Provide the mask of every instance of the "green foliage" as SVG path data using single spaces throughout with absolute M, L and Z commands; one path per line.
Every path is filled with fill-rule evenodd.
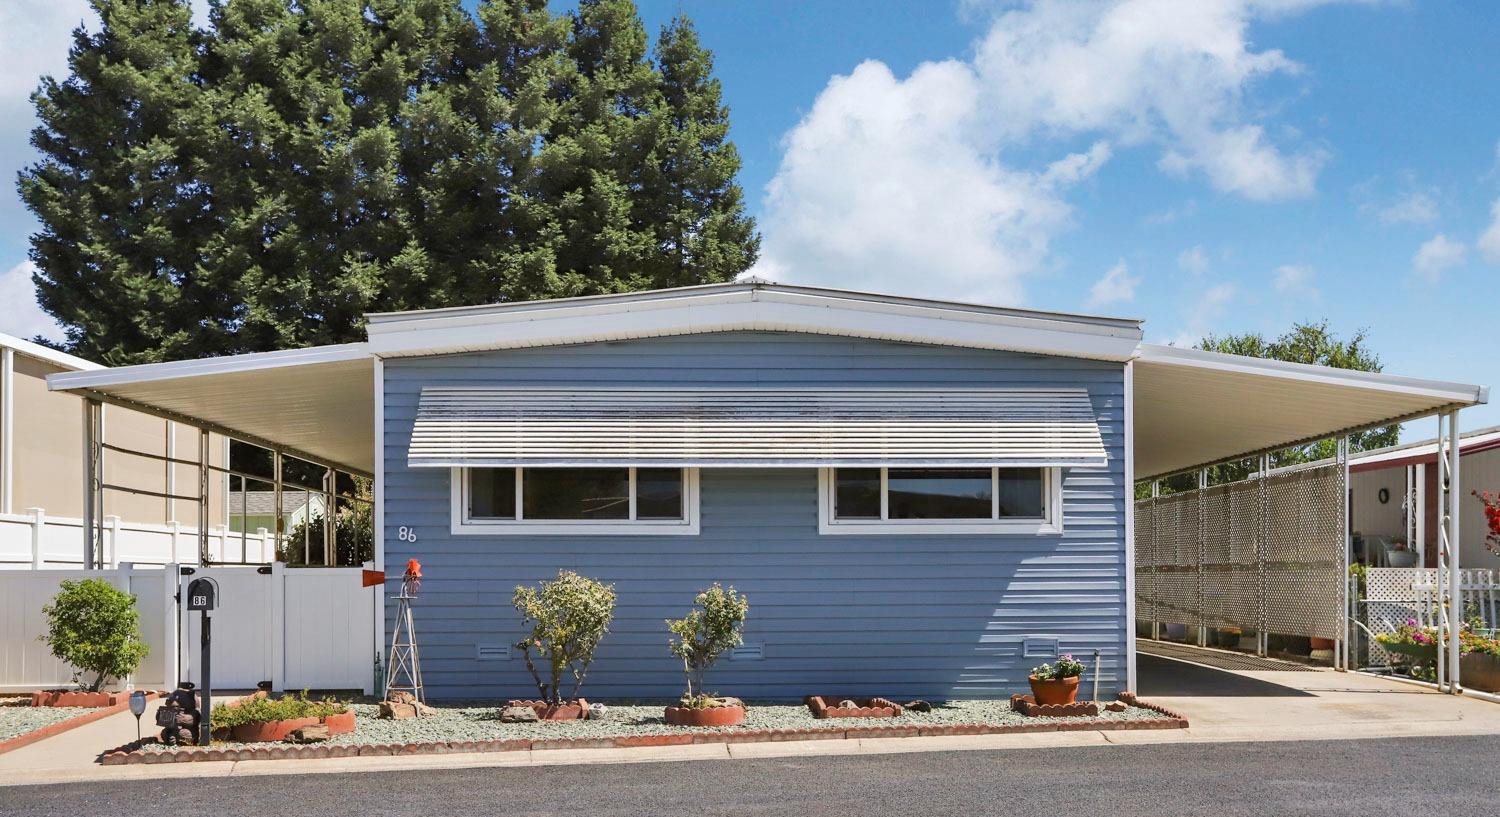
M 313 717 L 320 718 L 347 712 L 347 706 L 333 699 L 309 700 L 305 690 L 300 694 L 287 694 L 276 700 L 268 696 L 251 698 L 231 705 L 223 703 L 214 706 L 211 715 L 211 722 L 214 728 L 231 728 L 237 726 Z
M 1049 663 L 1044 663 L 1032 670 L 1030 674 L 1039 680 L 1058 680 L 1081 676 L 1086 669 L 1084 664 L 1074 659 L 1071 654 L 1063 654 L 1055 664 Z
M 664 27 L 653 50 L 632 0 L 583 0 L 572 13 L 554 13 L 545 0 L 482 0 L 470 10 L 457 0 L 224 0 L 211 6 L 207 28 L 194 29 L 188 0 L 94 0 L 102 25 L 76 30 L 66 78 L 45 78 L 33 98 L 41 122 L 32 137 L 41 158 L 20 175 L 20 195 L 42 224 L 31 243 L 40 303 L 66 328 L 71 350 L 114 365 L 362 340 L 364 312 L 605 293 L 727 280 L 752 265 L 760 245 L 735 178 L 740 165 L 710 55 L 684 17 Z
M 1379 357 L 1368 348 L 1366 330 L 1357 330 L 1347 341 L 1330 330 L 1326 320 L 1315 323 L 1294 323 L 1292 329 L 1271 340 L 1257 333 L 1205 337 L 1197 347 L 1206 351 L 1377 373 L 1383 369 Z M 1327 439 L 1281 450 L 1270 455 L 1273 468 L 1332 458 L 1336 455 L 1337 440 Z M 1350 434 L 1351 453 L 1395 445 L 1398 441 L 1399 425 L 1392 425 Z M 1209 468 L 1209 484 L 1214 485 L 1242 480 L 1256 469 L 1256 461 L 1252 459 L 1222 464 Z M 1198 484 L 1196 473 L 1185 473 L 1161 480 L 1162 493 L 1172 493 L 1196 489 Z M 1136 485 L 1136 499 L 1149 498 L 1149 483 Z
M 687 680 L 687 687 L 683 700 L 689 704 L 704 697 L 703 676 L 723 652 L 743 643 L 742 628 L 749 609 L 748 599 L 736 593 L 732 586 L 727 589 L 716 583 L 696 595 L 694 608 L 684 618 L 665 622 L 672 637 L 668 641 L 670 652 L 682 659 Z
M 43 609 L 49 629 L 39 638 L 50 646 L 52 655 L 74 667 L 74 684 L 87 673 L 95 677 L 86 685 L 89 691 L 98 691 L 109 678 L 122 678 L 134 672 L 149 650 L 139 630 L 139 618 L 134 596 L 116 588 L 102 579 L 62 580 L 59 591 Z
M 523 625 L 531 627 L 528 637 L 517 644 L 538 688 L 540 699 L 555 705 L 562 703 L 562 681 L 565 673 L 570 674 L 573 682 L 569 698 L 576 697 L 599 644 L 608 631 L 617 598 L 613 587 L 565 570 L 560 570 L 555 580 L 541 582 L 537 587 L 516 586 L 512 603 L 521 615 Z M 533 650 L 545 665 L 548 677 L 544 680 L 532 658 Z
M 339 494 L 334 519 L 335 548 L 333 565 L 357 566 L 373 560 L 373 503 L 369 501 L 353 501 Z M 323 565 L 324 515 L 315 513 L 292 527 L 278 542 L 276 559 L 291 565 L 312 564 Z M 371 494 L 371 479 L 353 476 L 354 496 L 368 498 Z

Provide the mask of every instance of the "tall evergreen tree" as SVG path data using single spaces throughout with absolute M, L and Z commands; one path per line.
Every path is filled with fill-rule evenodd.
M 33 138 L 44 158 L 21 175 L 22 195 L 43 223 L 32 244 L 41 303 L 67 327 L 72 350 L 115 364 L 358 340 L 365 312 L 619 291 L 729 278 L 751 265 L 758 245 L 732 177 L 737 165 L 709 56 L 696 44 L 667 60 L 665 37 L 656 64 L 631 0 L 585 0 L 573 15 L 556 15 L 543 0 L 483 0 L 471 15 L 457 0 L 211 0 L 208 29 L 193 30 L 187 0 L 93 0 L 103 24 L 96 35 L 78 30 L 66 81 L 46 80 L 34 98 L 42 121 Z M 678 168 L 727 168 L 727 177 Z
M 655 46 L 664 108 L 656 120 L 653 175 L 647 182 L 647 195 L 641 198 L 642 220 L 656 231 L 653 251 L 648 258 L 647 273 L 653 280 L 679 286 L 725 280 L 748 268 L 755 260 L 759 244 L 752 221 L 744 213 L 743 192 L 735 180 L 741 165 L 736 146 L 728 140 L 729 112 L 722 102 L 720 82 L 712 75 L 713 55 L 701 45 L 692 21 L 680 15 L 664 28 Z

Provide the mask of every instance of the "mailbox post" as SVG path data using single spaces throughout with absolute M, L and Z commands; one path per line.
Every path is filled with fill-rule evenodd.
M 201 713 L 197 743 L 201 746 L 208 746 L 211 741 L 212 688 L 211 683 L 211 613 L 216 607 L 218 590 L 217 583 L 210 577 L 199 577 L 188 585 L 188 611 L 200 611 Z

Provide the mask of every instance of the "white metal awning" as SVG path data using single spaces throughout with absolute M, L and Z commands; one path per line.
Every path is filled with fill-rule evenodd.
M 423 388 L 407 458 L 412 467 L 633 465 L 640 466 L 765 466 L 772 467 L 922 465 L 1104 466 L 1107 457 L 1088 393 L 1082 389 L 643 389 L 452 388 Z

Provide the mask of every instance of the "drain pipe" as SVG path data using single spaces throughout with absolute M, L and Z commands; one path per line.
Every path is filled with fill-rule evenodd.
M 1092 699 L 1097 705 L 1099 691 L 1100 677 L 1100 662 L 1101 650 L 1097 648 L 1093 652 L 1094 668 L 1093 695 Z

